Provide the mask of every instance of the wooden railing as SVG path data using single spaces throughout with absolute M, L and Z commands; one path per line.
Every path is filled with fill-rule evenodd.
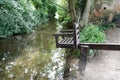
M 78 46 L 79 50 L 82 46 L 88 46 L 90 48 L 88 49 L 101 50 L 111 50 L 120 51 L 120 43 L 80 43 Z

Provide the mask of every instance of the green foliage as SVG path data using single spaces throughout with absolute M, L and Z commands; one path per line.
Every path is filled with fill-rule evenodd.
M 85 43 L 101 43 L 105 42 L 105 35 L 103 31 L 101 30 L 100 29 L 98 26 L 91 24 L 86 27 L 83 28 L 85 29 L 82 29 L 81 33 L 80 31 L 80 42 Z M 77 50 L 74 50 L 74 54 L 77 56 L 79 56 L 79 52 L 80 54 L 79 50 L 75 49 Z M 91 50 L 90 49 L 89 55 L 91 55 L 95 54 L 95 51 Z
M 33 22 L 34 18 L 33 13 L 31 9 L 30 4 L 27 4 L 27 2 L 23 1 L 7 0 L 1 0 L 0 3 L 0 37 L 4 37 L 12 35 L 18 33 L 31 32 L 32 30 L 33 25 L 34 27 L 34 20 Z
M 62 24 L 64 24 L 62 25 L 69 23 L 67 22 L 71 22 L 70 15 L 66 12 L 62 10 L 60 10 L 58 11 L 59 17 L 58 21 Z
M 76 0 L 75 5 L 76 10 L 79 10 L 80 7 L 81 15 L 82 15 L 84 11 L 86 4 L 87 0 Z
M 80 36 L 80 41 L 83 42 L 96 43 L 106 42 L 105 41 L 105 34 L 100 30 L 98 26 L 91 24 L 89 25 L 87 26 L 89 27 L 86 27 L 81 31 Z
M 54 18 L 55 14 L 57 10 L 56 6 L 52 4 L 49 4 L 47 5 L 48 9 L 48 16 L 50 19 Z
M 54 3 L 51 2 L 55 0 L 31 0 L 35 7 L 39 12 L 40 15 L 42 19 L 40 20 L 44 20 L 46 18 L 50 18 L 50 19 L 54 18 L 55 14 L 57 10 L 57 9 Z
M 58 6 L 57 10 L 58 16 L 59 14 L 58 20 L 61 24 L 65 25 L 69 22 L 71 22 L 71 18 L 69 13 L 68 10 L 68 1 L 64 0 L 59 1 L 59 4 L 57 4 L 61 6 Z
M 104 31 L 112 27 L 115 27 L 116 26 L 116 22 L 111 21 L 113 22 L 108 21 L 108 17 L 104 16 L 104 17 L 99 20 L 98 20 L 95 22 L 93 23 L 99 25 L 100 30 L 103 30 Z
M 99 28 L 102 30 L 106 30 L 110 28 L 115 26 L 115 24 L 113 23 L 107 23 L 109 24 L 104 24 Z
M 47 20 L 48 17 L 49 19 L 49 16 L 52 16 L 52 19 L 56 11 L 56 7 L 53 4 L 47 4 L 48 3 L 49 0 L 33 0 L 35 1 L 28 0 L 30 1 L 26 0 L 0 0 L 0 37 L 5 37 L 20 33 L 29 33 L 33 31 L 34 27 L 35 26 Z M 46 3 L 47 5 L 46 7 Z

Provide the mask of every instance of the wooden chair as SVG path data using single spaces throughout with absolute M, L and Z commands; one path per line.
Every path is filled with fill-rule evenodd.
M 79 40 L 80 37 L 79 36 L 80 31 L 79 28 L 79 23 L 73 23 L 73 29 L 65 30 L 60 31 L 60 33 L 58 33 L 54 34 L 56 43 L 56 47 L 59 48 L 78 48 L 78 45 L 80 41 Z

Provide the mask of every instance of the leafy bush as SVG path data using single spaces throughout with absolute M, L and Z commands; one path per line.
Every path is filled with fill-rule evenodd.
M 56 6 L 53 2 L 55 1 L 53 0 L 31 0 L 35 7 L 39 12 L 40 19 L 44 21 L 44 19 L 49 18 L 49 19 L 53 19 L 57 10 Z
M 20 33 L 28 33 L 33 31 L 34 26 L 36 26 L 36 25 L 45 21 L 46 21 L 46 18 L 53 16 L 54 16 L 55 10 L 56 12 L 56 9 L 54 5 L 52 4 L 48 6 L 47 2 L 50 0 L 36 0 L 40 2 L 39 3 L 35 3 L 35 5 L 32 0 L 5 0 L 0 0 L 0 37 L 5 37 Z M 36 6 L 40 8 L 37 9 Z M 54 12 L 53 14 L 50 13 Z M 45 5 L 46 3 L 47 5 L 47 6 Z M 36 2 L 35 0 L 33 1 Z M 53 9 L 54 7 L 55 9 Z
M 81 31 L 80 36 L 80 42 L 84 42 L 95 43 L 100 43 L 105 42 L 105 35 L 100 29 L 98 26 L 91 24 L 87 27 L 86 27 Z
M 31 7 L 27 7 L 31 5 L 30 4 L 26 4 L 26 3 L 25 1 L 21 2 L 23 1 L 8 0 L 0 0 L 0 37 L 4 37 L 12 35 L 17 33 L 21 33 L 28 32 L 32 31 L 32 29 L 34 25 L 34 21 L 32 20 L 34 20 L 33 11 L 32 12 Z
M 65 11 L 61 9 L 59 9 L 58 12 L 59 17 L 58 20 L 61 24 L 65 25 L 69 22 L 71 22 L 70 15 Z
M 80 42 L 85 43 L 101 43 L 105 42 L 105 35 L 103 31 L 101 31 L 99 27 L 95 25 L 91 24 L 86 27 L 83 28 L 85 29 L 82 29 L 81 33 L 80 31 Z M 80 54 L 79 50 L 74 50 L 74 54 L 77 56 L 79 56 L 79 52 Z M 94 55 L 96 51 L 92 50 L 90 50 L 89 55 Z

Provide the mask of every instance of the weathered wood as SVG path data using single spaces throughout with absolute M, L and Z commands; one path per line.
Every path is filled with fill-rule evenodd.
M 79 23 L 73 23 L 73 29 L 65 30 L 60 31 L 60 33 L 58 33 L 54 34 L 56 43 L 56 47 L 59 48 L 78 48 L 79 40 Z M 61 37 L 61 38 L 60 39 L 60 37 Z
M 67 29 L 69 30 L 62 30 L 59 32 L 63 33 L 68 32 L 73 32 L 75 30 L 71 29 Z
M 56 47 L 58 48 L 58 44 L 59 46 L 58 41 L 58 36 L 55 36 Z
M 73 36 L 73 32 L 69 33 L 57 33 L 52 35 L 57 36 L 59 37 L 60 36 Z
M 54 34 L 56 43 L 56 47 L 59 48 L 78 48 L 80 49 L 79 64 L 79 79 L 77 80 L 84 80 L 84 72 L 86 67 L 87 55 L 89 49 L 104 50 L 119 50 L 120 52 L 120 43 L 80 43 L 80 39 L 79 41 L 80 35 L 79 25 L 78 23 L 74 23 L 73 25 L 74 29 L 70 30 L 66 30 L 60 31 L 61 33 Z M 69 71 L 68 67 L 66 67 L 65 72 L 66 75 L 64 75 L 64 78 L 69 76 L 70 75 L 66 73 L 69 73 L 68 69 Z
M 82 48 L 80 47 L 84 45 L 89 46 L 90 49 L 103 50 L 118 50 L 119 52 L 120 48 L 120 43 L 80 43 L 78 47 L 80 48 Z
M 89 46 L 90 49 L 107 50 L 120 50 L 120 44 L 118 43 L 80 43 L 79 37 L 80 39 L 80 35 L 79 32 L 80 34 L 79 25 L 78 23 L 73 23 L 73 25 L 74 29 L 66 30 L 60 31 L 63 33 L 60 33 L 54 34 L 56 43 L 56 47 L 59 48 L 79 48 L 80 50 L 81 46 Z M 62 39 L 60 41 L 60 37 L 61 35 Z
M 72 43 L 73 45 L 72 40 L 73 42 L 73 38 L 66 38 L 62 39 L 59 43 L 60 44 L 71 44 Z
M 83 79 L 84 77 L 84 72 L 86 67 L 87 55 L 89 48 L 89 46 L 83 45 L 82 45 L 80 49 L 79 64 L 79 77 L 80 79 L 78 80 L 85 80 Z
M 79 23 L 74 23 L 74 44 L 75 48 L 78 48 L 79 41 L 80 43 L 78 36 L 79 38 L 79 31 L 80 33 L 79 28 Z

